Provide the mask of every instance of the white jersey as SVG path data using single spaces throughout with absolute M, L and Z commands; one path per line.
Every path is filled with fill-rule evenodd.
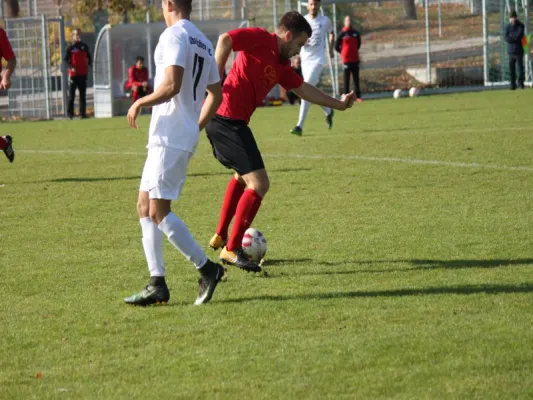
M 312 36 L 302 48 L 300 54 L 302 64 L 319 64 L 323 65 L 326 64 L 326 42 L 328 39 L 329 33 L 333 31 L 331 21 L 327 16 L 317 15 L 314 19 L 309 13 L 305 17 L 312 29 Z
M 167 102 L 153 107 L 149 131 L 148 148 L 162 146 L 194 152 L 199 139 L 199 127 L 198 122 L 207 86 L 220 81 L 218 69 L 215 61 L 212 43 L 189 20 L 181 20 L 161 33 L 154 55 L 156 70 L 154 82 L 154 91 L 163 83 L 166 68 L 170 66 L 179 66 L 185 68 L 180 92 Z

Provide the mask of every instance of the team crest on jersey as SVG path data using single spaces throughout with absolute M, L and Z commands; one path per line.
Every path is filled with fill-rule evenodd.
M 271 65 L 267 65 L 264 70 L 265 80 L 265 87 L 270 86 L 275 84 L 277 80 L 277 76 L 275 68 Z

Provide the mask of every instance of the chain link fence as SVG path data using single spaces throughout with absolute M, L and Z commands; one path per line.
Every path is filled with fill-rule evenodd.
M 2 107 L 2 116 L 12 119 L 28 118 L 33 119 L 48 119 L 65 115 L 66 99 L 66 72 L 63 57 L 65 47 L 64 26 L 62 17 L 48 18 L 42 15 L 38 17 L 34 17 L 10 19 L 5 20 L 6 31 L 17 58 L 17 68 L 12 77 L 12 86 L 8 92 L 7 101 L 7 108 Z
M 415 0 L 417 19 L 412 20 L 404 18 L 404 0 L 359 0 L 355 2 L 322 0 L 322 12 L 332 19 L 337 34 L 341 29 L 344 16 L 349 14 L 362 35 L 361 60 L 361 87 L 364 97 L 376 96 L 398 89 L 407 89 L 414 86 L 439 91 L 469 90 L 509 84 L 509 73 L 507 47 L 504 36 L 510 10 L 515 9 L 529 34 L 533 25 L 530 0 Z M 67 81 L 63 56 L 65 48 L 64 25 L 62 17 L 41 16 L 5 20 L 6 30 L 18 59 L 18 65 L 9 95 L 0 97 L 0 116 L 15 118 L 52 118 L 65 115 Z M 273 31 L 283 12 L 293 9 L 306 13 L 306 4 L 295 0 L 201 0 L 195 4 L 192 21 L 203 21 L 204 26 L 217 25 L 222 21 L 246 19 L 251 26 L 260 26 Z M 331 94 L 339 94 L 343 85 L 342 65 L 337 54 L 323 73 L 319 86 Z M 20 2 L 21 8 L 29 13 L 44 12 L 45 7 L 38 1 L 26 0 Z M 530 49 L 525 54 L 526 84 L 532 85 L 533 77 Z

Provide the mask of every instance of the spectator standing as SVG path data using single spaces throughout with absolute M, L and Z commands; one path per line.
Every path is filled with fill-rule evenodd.
M 5 31 L 0 28 L 0 61 L 2 58 L 8 62 L 5 70 L 1 77 L 0 84 L 0 90 L 8 90 L 11 86 L 11 76 L 16 66 L 16 57 L 13 51 Z M 10 162 L 14 161 L 15 154 L 12 145 L 12 138 L 9 134 L 4 136 L 0 136 L 0 149 L 3 151 Z M 2 64 L 0 63 L 0 74 L 2 71 Z
M 507 25 L 505 35 L 505 40 L 508 44 L 509 67 L 510 71 L 511 86 L 511 90 L 516 90 L 517 86 L 516 73 L 516 65 L 518 65 L 518 87 L 523 89 L 524 87 L 525 76 L 524 63 L 524 51 L 522 41 L 523 36 L 524 38 L 524 25 L 518 20 L 516 11 L 512 10 L 510 14 L 510 23 Z
M 98 2 L 97 3 L 97 7 L 92 16 L 95 32 L 96 36 L 104 26 L 108 24 L 109 18 L 108 12 L 102 7 L 102 2 L 100 1 Z
M 81 29 L 74 29 L 72 33 L 72 44 L 67 47 L 65 57 L 68 67 L 69 79 L 69 94 L 67 114 L 70 119 L 72 119 L 74 115 L 74 104 L 76 89 L 79 89 L 80 99 L 79 113 L 82 118 L 86 118 L 86 94 L 88 70 L 92 63 L 88 45 L 81 41 Z
M 359 52 L 362 43 L 360 34 L 352 25 L 351 17 L 347 15 L 344 19 L 344 26 L 336 41 L 335 46 L 336 51 L 340 53 L 344 67 L 344 93 L 347 94 L 350 92 L 350 74 L 353 77 L 357 102 L 362 102 L 359 80 L 360 61 Z

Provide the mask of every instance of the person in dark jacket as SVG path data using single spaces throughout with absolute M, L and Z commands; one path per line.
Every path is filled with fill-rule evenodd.
M 91 57 L 87 44 L 81 41 L 81 33 L 80 29 L 74 29 L 72 33 L 73 43 L 67 47 L 66 52 L 65 59 L 68 66 L 69 82 L 69 93 L 67 113 L 68 117 L 72 119 L 74 115 L 74 101 L 77 88 L 80 94 L 80 108 L 79 113 L 82 118 L 86 118 L 86 94 L 88 70 L 92 63 Z
M 516 71 L 515 66 L 518 65 L 518 87 L 524 88 L 525 73 L 524 66 L 524 52 L 522 43 L 522 39 L 524 36 L 524 25 L 518 20 L 516 11 L 512 10 L 510 14 L 510 23 L 507 25 L 505 35 L 505 40 L 508 44 L 509 68 L 510 69 L 511 89 L 515 90 L 517 86 L 516 79 Z
M 344 93 L 346 94 L 350 92 L 350 73 L 353 77 L 356 97 L 358 102 L 362 102 L 359 80 L 359 68 L 360 62 L 359 51 L 362 42 L 360 34 L 357 30 L 353 28 L 350 16 L 346 15 L 344 19 L 344 26 L 335 43 L 335 50 L 341 54 L 342 61 L 344 65 Z

